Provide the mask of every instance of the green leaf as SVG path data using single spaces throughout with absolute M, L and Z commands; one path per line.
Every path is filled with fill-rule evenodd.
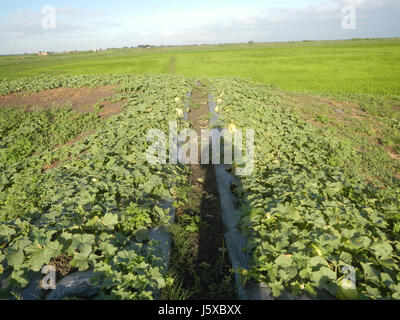
M 164 278 L 160 272 L 159 268 L 158 267 L 156 268 L 152 268 L 150 269 L 150 273 L 153 279 L 157 282 L 158 286 L 159 289 L 164 288 L 166 284 Z
M 129 263 L 137 258 L 137 254 L 135 251 L 131 250 L 122 250 L 124 251 L 120 251 L 114 259 L 118 264 L 125 264 Z
M 77 254 L 73 259 L 70 264 L 71 264 L 71 266 L 78 268 L 79 271 L 81 272 L 85 271 L 89 269 L 89 265 L 90 259 L 86 256 L 81 254 Z
M 21 267 L 23 263 L 24 259 L 24 255 L 23 251 L 10 251 L 8 254 L 7 263 L 15 269 L 13 270 L 19 270 Z
M 25 272 L 22 270 L 16 270 L 11 273 L 10 280 L 12 280 L 12 282 L 15 282 L 22 288 L 26 287 L 29 283 L 29 281 L 27 280 Z
M 9 242 L 12 236 L 16 234 L 16 231 L 12 228 L 5 225 L 0 225 L 0 244 L 3 242 Z
M 366 289 L 367 293 L 370 297 L 371 298 L 377 299 L 382 298 L 382 296 L 380 290 L 377 288 L 369 287 L 371 286 L 366 286 Z
M 314 286 L 321 289 L 325 289 L 329 291 L 331 294 L 335 296 L 338 292 L 339 288 L 336 282 L 337 276 L 335 272 L 330 269 L 326 267 L 322 267 L 319 271 L 313 273 L 311 277 L 311 280 Z
M 371 246 L 371 250 L 381 259 L 385 259 L 392 255 L 393 251 L 393 249 L 389 242 L 381 240 L 381 241 L 376 242 Z
M 371 263 L 366 263 L 360 262 L 361 265 L 364 271 L 364 276 L 366 280 L 371 280 L 377 282 L 379 282 L 380 276 L 380 272 L 374 268 L 373 268 Z
M 73 241 L 71 245 L 68 249 L 69 254 L 75 254 L 76 250 L 79 250 L 79 252 L 82 256 L 86 256 L 87 257 L 91 254 L 93 249 L 93 245 L 95 242 L 95 236 L 91 234 L 82 234 L 84 235 L 79 234 L 75 234 L 74 236 L 73 234 Z
M 293 262 L 292 258 L 284 255 L 280 255 L 275 261 L 276 265 L 280 267 L 285 268 L 291 267 Z
M 274 282 L 269 285 L 269 286 L 271 289 L 273 296 L 273 297 L 278 298 L 280 296 L 284 289 L 284 287 L 281 282 Z
M 143 185 L 143 189 L 146 193 L 150 193 L 154 188 L 162 184 L 162 180 L 159 176 L 155 175 L 151 175 L 148 181 Z
M 347 252 L 342 252 L 340 256 L 340 261 L 344 262 L 345 264 L 350 265 L 352 264 L 353 258 L 351 254 Z
M 108 257 L 112 257 L 114 256 L 118 249 L 114 246 L 109 243 L 101 243 L 99 247 L 100 250 Z
M 292 279 L 296 276 L 298 272 L 297 271 L 297 267 L 293 266 L 294 267 L 291 267 L 279 270 L 279 273 L 278 271 L 281 280 L 287 282 Z
M 114 226 L 118 224 L 118 215 L 116 214 L 107 213 L 103 218 L 102 221 L 103 225 L 110 229 L 113 229 Z
M 309 259 L 308 264 L 309 266 L 313 268 L 316 267 L 320 267 L 324 266 L 329 267 L 329 265 L 327 261 L 323 257 L 319 256 L 314 256 L 313 258 Z
M 62 246 L 58 241 L 53 242 L 49 242 L 45 247 L 35 246 L 31 246 L 24 249 L 30 256 L 28 262 L 32 270 L 37 272 L 45 265 L 49 263 L 51 259 L 57 257 L 61 254 Z
M 385 273 L 381 273 L 381 279 L 382 281 L 385 286 L 386 287 L 392 290 L 396 290 L 396 285 L 395 283 L 389 274 Z

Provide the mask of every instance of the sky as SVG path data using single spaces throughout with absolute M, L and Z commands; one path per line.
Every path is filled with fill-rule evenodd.
M 130 47 L 142 44 L 159 45 L 175 45 L 233 43 L 253 41 L 260 42 L 345 39 L 358 38 L 400 37 L 400 0 L 235 0 L 111 0 L 23 0 L 3 1 L 0 12 L 0 54 L 13 54 L 42 51 L 63 51 Z M 343 9 L 346 5 L 354 7 L 356 20 L 355 29 L 342 28 Z M 42 12 L 42 8 L 49 5 L 55 8 L 55 29 L 43 28 L 42 20 L 49 22 L 49 15 Z

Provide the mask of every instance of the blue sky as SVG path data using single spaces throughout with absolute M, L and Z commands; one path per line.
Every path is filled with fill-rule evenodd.
M 266 0 L 213 0 L 194 1 L 190 0 L 155 0 L 139 1 L 117 0 L 79 0 L 48 0 L 44 1 L 32 0 L 3 1 L 0 16 L 0 40 L 2 44 L 0 54 L 31 52 L 42 50 L 58 51 L 130 46 L 135 46 L 139 44 L 168 45 L 179 44 L 215 43 L 258 41 L 278 41 L 340 39 L 359 37 L 400 37 L 400 0 L 282 0 L 278 1 Z M 345 5 L 353 5 L 357 14 L 357 26 L 355 30 L 346 30 L 341 27 L 342 9 Z M 41 25 L 42 16 L 41 8 L 46 5 L 53 5 L 56 9 L 56 21 L 57 25 L 55 30 L 44 30 Z

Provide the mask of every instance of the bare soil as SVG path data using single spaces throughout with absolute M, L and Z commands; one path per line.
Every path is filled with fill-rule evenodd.
M 44 110 L 69 106 L 76 111 L 80 113 L 89 113 L 95 111 L 94 107 L 97 103 L 101 106 L 100 115 L 102 118 L 106 118 L 124 111 L 122 110 L 123 102 L 111 103 L 103 100 L 116 95 L 116 86 L 104 86 L 97 88 L 60 88 L 42 91 L 35 94 L 29 93 L 14 93 L 0 97 L 0 106 L 7 107 L 18 107 L 23 108 L 27 111 Z
M 56 269 L 56 280 L 59 281 L 64 277 L 68 275 L 77 271 L 77 269 L 72 267 L 70 264 L 71 260 L 72 262 L 72 257 L 64 255 L 60 255 L 59 257 L 51 259 L 50 263 L 48 263 Z
M 389 147 L 388 146 L 387 150 L 390 158 L 394 160 L 400 160 L 400 156 L 393 148 Z
M 176 57 L 174 56 L 172 57 L 171 57 L 169 65 L 169 72 L 170 74 L 174 74 L 175 73 L 176 65 Z

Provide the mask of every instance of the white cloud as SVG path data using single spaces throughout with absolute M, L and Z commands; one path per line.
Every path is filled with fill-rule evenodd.
M 105 11 L 93 11 L 86 13 L 90 16 L 103 16 L 109 14 Z
M 3 19 L 0 23 L 0 40 L 3 44 L 0 49 L 0 53 L 20 52 L 41 50 L 44 42 L 49 50 L 84 49 L 106 47 L 131 46 L 144 43 L 159 44 L 223 43 L 227 42 L 268 41 L 312 40 L 325 39 L 340 39 L 358 37 L 387 37 L 400 36 L 400 20 L 398 16 L 400 12 L 400 0 L 316 0 L 314 5 L 291 7 L 266 7 L 262 10 L 248 6 L 208 10 L 187 10 L 166 13 L 161 11 L 150 14 L 126 15 L 114 18 L 109 12 L 99 10 L 87 11 L 68 7 L 57 9 L 57 30 L 50 32 L 43 31 L 40 24 L 41 14 L 29 11 L 20 11 Z M 343 30 L 341 26 L 342 7 L 346 5 L 354 5 L 357 10 L 357 30 Z

